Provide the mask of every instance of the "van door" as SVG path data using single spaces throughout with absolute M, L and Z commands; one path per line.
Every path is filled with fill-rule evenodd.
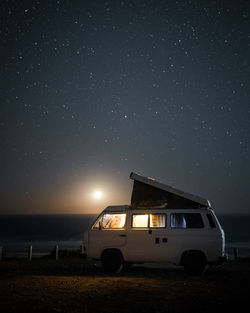
M 150 262 L 158 262 L 167 261 L 168 250 L 167 223 L 167 214 L 165 213 L 153 211 L 149 212 L 150 211 L 133 210 L 130 214 L 130 223 L 127 228 L 127 243 L 124 249 L 127 261 Z
M 99 217 L 89 232 L 89 257 L 100 259 L 102 251 L 106 248 L 111 248 L 124 246 L 126 243 L 126 212 L 105 212 Z
M 189 250 L 197 250 L 202 251 L 206 250 L 206 243 L 209 235 L 205 227 L 201 213 L 194 209 L 195 210 L 178 210 L 170 212 L 169 225 L 170 229 L 169 234 L 169 248 L 171 251 L 170 261 L 177 264 L 180 262 L 181 258 L 183 252 Z

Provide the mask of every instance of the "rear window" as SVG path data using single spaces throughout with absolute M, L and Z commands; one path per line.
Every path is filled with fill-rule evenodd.
M 211 214 L 207 214 L 207 218 L 209 222 L 210 227 L 212 228 L 216 228 L 216 225 L 213 218 Z
M 175 214 L 171 214 L 171 228 L 203 228 L 204 226 L 201 214 L 197 213 L 173 213 Z

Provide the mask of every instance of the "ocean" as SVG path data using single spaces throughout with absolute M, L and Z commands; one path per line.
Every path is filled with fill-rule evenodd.
M 53 250 L 55 245 L 58 245 L 60 249 L 79 249 L 82 243 L 83 233 L 98 215 L 59 215 L 0 215 L 0 247 L 3 247 L 6 253 L 25 253 L 29 245 L 32 245 L 34 253 L 47 253 Z M 232 257 L 234 247 L 239 249 L 239 256 L 250 256 L 250 215 L 218 215 L 218 218 L 225 232 L 226 242 L 226 252 Z
M 55 245 L 58 245 L 60 249 L 70 250 L 79 249 L 82 242 L 84 232 L 95 219 L 98 215 L 72 214 L 58 214 L 54 215 L 0 215 L 0 244 L 3 248 L 5 253 L 21 253 L 26 251 L 31 244 L 34 253 L 43 253 L 50 252 L 54 249 Z

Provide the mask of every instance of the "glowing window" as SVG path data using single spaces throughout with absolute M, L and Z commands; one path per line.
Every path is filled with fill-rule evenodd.
M 132 220 L 132 227 L 135 228 L 143 228 L 148 227 L 148 214 L 141 214 L 137 215 L 133 215 Z
M 164 228 L 166 225 L 166 215 L 164 214 L 150 214 L 150 227 L 155 228 Z
M 93 227 L 94 229 L 98 229 L 101 225 L 101 228 L 108 229 L 119 229 L 124 228 L 126 219 L 126 214 L 110 213 L 112 214 L 105 214 L 100 217 L 96 222 Z

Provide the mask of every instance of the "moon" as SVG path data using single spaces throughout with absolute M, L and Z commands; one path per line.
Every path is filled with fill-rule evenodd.
M 97 190 L 93 193 L 93 197 L 96 199 L 98 199 L 102 198 L 103 193 L 101 191 Z

